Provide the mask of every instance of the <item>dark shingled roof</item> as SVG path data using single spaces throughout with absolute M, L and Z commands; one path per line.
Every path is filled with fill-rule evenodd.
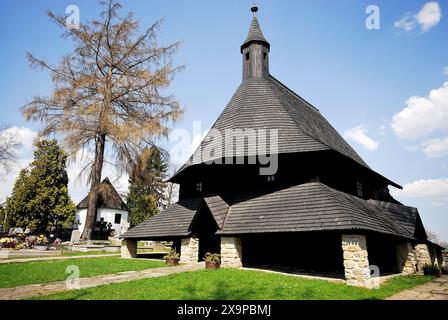
M 105 208 L 121 210 L 127 210 L 127 207 L 123 200 L 118 193 L 111 183 L 107 177 L 99 184 L 99 195 L 97 207 L 100 208 Z M 77 206 L 78 209 L 83 209 L 87 208 L 88 204 L 88 196 L 86 196 Z
M 372 231 L 404 237 L 413 239 L 413 234 L 392 217 L 371 203 L 362 199 L 331 188 L 321 183 L 316 183 L 303 184 L 267 194 L 255 196 L 247 195 L 236 200 L 230 207 L 218 196 L 199 199 L 184 200 L 125 233 L 123 238 L 149 238 L 181 236 L 189 235 L 191 222 L 202 204 L 207 205 L 221 229 L 218 233 L 223 234 L 246 234 L 253 233 L 286 232 L 320 231 L 329 230 L 357 230 Z
M 417 223 L 418 216 L 419 216 L 417 208 L 402 205 L 393 203 L 386 202 L 375 200 L 367 200 L 371 203 L 377 207 L 391 216 L 395 220 L 403 226 L 410 233 L 414 235 Z
M 229 206 L 221 197 L 217 195 L 218 196 L 205 197 L 204 200 L 213 216 L 220 230 L 221 229 L 222 229 L 225 219 L 229 210 Z
M 261 42 L 267 45 L 268 49 L 270 48 L 270 44 L 269 43 L 265 38 L 262 32 L 258 21 L 256 17 L 254 16 L 252 20 L 248 34 L 245 41 L 244 42 L 241 47 L 241 50 L 253 42 Z
M 370 169 L 362 159 L 320 113 L 317 109 L 272 77 L 268 79 L 262 78 L 250 78 L 244 81 L 239 87 L 227 106 L 218 118 L 207 135 L 192 156 L 181 168 L 176 175 L 190 166 L 221 158 L 204 150 L 221 150 L 221 157 L 231 157 L 264 154 L 257 147 L 258 143 L 244 143 L 244 148 L 225 149 L 225 139 L 214 139 L 213 130 L 219 130 L 223 135 L 226 129 L 266 129 L 268 134 L 267 147 L 270 148 L 269 129 L 278 129 L 278 154 L 329 150 L 333 150 L 355 161 L 361 165 Z
M 189 228 L 193 218 L 203 201 L 202 197 L 194 199 L 183 200 L 175 204 L 164 210 L 159 214 L 129 230 L 121 236 L 124 238 L 152 238 L 178 236 L 186 236 L 190 234 Z
M 223 228 L 222 234 L 234 234 L 280 232 L 290 232 L 355 229 L 360 230 L 366 230 L 412 238 L 411 234 L 386 214 L 373 205 L 362 199 L 331 188 L 321 183 L 306 183 L 257 197 L 248 199 L 232 205 L 229 215 Z

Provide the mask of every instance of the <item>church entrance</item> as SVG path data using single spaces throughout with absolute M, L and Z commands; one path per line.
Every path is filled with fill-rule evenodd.
M 203 234 L 199 236 L 199 261 L 204 261 L 204 260 L 206 253 L 220 253 L 220 237 L 215 235 L 207 234 Z
M 204 261 L 206 253 L 220 253 L 220 237 L 215 234 L 218 229 L 218 227 L 212 214 L 209 209 L 205 206 L 201 207 L 193 220 L 191 230 L 195 236 L 199 239 L 199 249 L 198 253 L 199 261 Z

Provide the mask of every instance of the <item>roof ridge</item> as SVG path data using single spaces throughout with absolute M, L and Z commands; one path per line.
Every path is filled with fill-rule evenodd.
M 282 102 L 278 95 L 274 87 L 273 92 L 280 105 L 281 105 L 293 122 L 294 122 L 298 129 L 309 137 L 321 143 L 327 147 L 331 150 L 335 150 L 334 149 L 326 143 L 317 138 L 308 132 L 297 123 L 294 119 L 291 113 L 285 106 Z M 270 75 L 270 78 L 274 79 L 276 81 L 282 86 L 289 91 L 295 95 L 299 96 L 290 89 Z M 320 111 L 317 108 L 313 107 L 315 110 L 313 111 L 317 111 L 320 115 Z M 270 85 L 272 88 L 272 83 L 268 80 L 267 81 Z M 304 100 L 306 103 L 310 105 L 306 100 Z
M 379 208 L 367 200 L 360 198 L 359 198 L 354 195 L 347 193 L 343 191 L 332 188 L 329 186 L 319 182 L 314 182 L 316 183 L 324 186 L 329 190 L 334 193 L 337 193 L 341 195 L 350 200 L 355 200 L 357 201 L 353 201 L 355 206 L 356 206 L 364 212 L 365 212 L 372 217 L 370 212 L 361 206 L 360 206 L 358 202 L 360 201 L 364 201 L 365 203 L 374 207 L 376 212 L 390 221 L 391 221 L 392 225 L 397 226 L 405 231 L 406 234 L 409 234 L 409 231 L 405 229 L 402 225 L 397 222 L 387 214 L 384 212 Z M 335 199 L 341 204 L 342 206 L 342 203 L 338 200 L 340 199 Z M 355 220 L 359 223 L 358 219 Z
M 351 159 L 365 167 L 373 171 L 357 152 L 353 148 L 331 124 L 324 116 L 321 112 L 310 103 L 271 75 L 270 74 L 268 82 L 274 87 L 274 91 L 280 102 L 291 118 L 304 133 L 331 149 L 344 156 Z M 291 114 L 289 110 L 291 107 L 287 106 L 278 95 L 285 92 L 278 92 L 283 89 L 286 93 L 298 100 L 304 102 L 306 106 L 310 110 L 317 115 L 317 121 L 320 121 L 328 127 L 321 131 L 331 133 L 330 137 L 335 137 L 342 142 L 342 146 L 333 145 L 335 141 L 329 141 L 327 142 L 323 141 L 321 137 L 317 136 L 315 132 L 311 133 L 300 125 L 297 118 Z M 277 84 L 281 88 L 276 88 Z
M 283 83 L 271 74 L 269 74 L 269 77 L 276 82 L 286 89 L 291 93 L 297 97 L 298 98 L 302 100 L 310 107 L 320 113 L 320 110 L 313 105 L 308 101 L 299 95 L 291 89 L 288 87 Z
M 372 202 L 372 204 L 377 205 L 373 202 L 376 202 L 382 204 L 384 203 L 386 206 L 391 207 L 402 207 L 406 208 L 413 209 L 413 211 L 418 211 L 418 208 L 411 206 L 401 204 L 397 203 L 394 203 L 386 201 L 377 200 L 373 199 L 371 199 L 367 200 Z
M 370 199 L 366 202 L 372 205 L 376 208 L 377 208 L 379 212 L 385 216 L 390 220 L 408 233 L 410 232 L 402 225 L 402 224 L 398 222 L 394 219 L 387 213 L 383 211 L 380 207 L 378 207 L 375 203 L 369 202 Z M 416 220 L 418 216 L 418 212 L 413 212 L 415 214 L 415 218 Z M 409 207 L 415 209 L 417 208 Z M 413 234 L 412 235 L 413 237 Z
M 346 197 L 351 197 L 349 198 L 355 199 L 359 201 L 364 201 L 365 203 L 374 207 L 376 212 L 387 219 L 393 224 L 391 225 L 397 226 L 402 229 L 408 234 L 409 234 L 409 231 L 391 217 L 390 216 L 375 205 L 367 200 L 360 198 L 357 197 L 353 195 L 351 195 L 342 191 L 333 189 L 334 190 L 337 192 L 343 193 Z M 354 204 L 359 208 L 363 209 L 356 203 Z M 366 213 L 370 215 L 370 212 L 368 212 Z

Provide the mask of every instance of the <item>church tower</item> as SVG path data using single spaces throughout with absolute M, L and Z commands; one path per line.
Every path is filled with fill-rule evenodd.
M 258 7 L 254 6 L 250 9 L 253 13 L 253 17 L 247 38 L 241 46 L 241 50 L 243 61 L 243 81 L 250 78 L 269 78 L 269 57 L 270 45 L 263 35 L 256 15 L 258 11 Z

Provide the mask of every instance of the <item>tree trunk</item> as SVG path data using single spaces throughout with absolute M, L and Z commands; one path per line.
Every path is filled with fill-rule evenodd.
M 98 186 L 101 182 L 101 177 L 103 165 L 104 157 L 106 135 L 103 134 L 98 136 L 95 142 L 95 159 L 92 170 L 91 182 L 91 186 L 90 191 L 88 197 L 88 202 L 86 220 L 83 233 L 82 235 L 82 239 L 89 240 L 91 239 L 93 227 L 96 220 L 97 211 L 98 193 Z

